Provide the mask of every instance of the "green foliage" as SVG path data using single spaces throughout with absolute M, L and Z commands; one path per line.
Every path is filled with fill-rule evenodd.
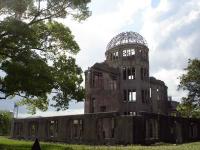
M 192 104 L 192 103 L 185 101 L 186 98 L 183 98 L 182 103 L 181 103 L 177 106 L 177 110 L 180 114 L 182 117 L 189 118 L 200 118 L 200 107 L 197 106 Z
M 12 113 L 4 111 L 0 111 L 0 135 L 9 135 L 10 134 L 11 124 L 12 117 Z
M 32 21 L 28 22 L 31 24 L 42 20 L 60 18 L 64 18 L 68 15 L 70 15 L 75 19 L 79 21 L 84 20 L 91 15 L 91 13 L 88 9 L 87 4 L 91 1 L 89 0 L 1 0 L 0 3 L 0 14 L 2 15 L 6 15 L 11 16 L 17 19 L 23 20 L 27 19 Z
M 182 116 L 187 117 L 200 117 L 200 60 L 198 59 L 193 59 L 195 60 L 190 60 L 189 59 L 187 68 L 185 68 L 186 73 L 181 76 L 180 79 L 180 83 L 179 88 L 184 90 L 188 91 L 188 96 L 182 98 L 182 103 L 178 106 L 177 110 L 179 111 Z
M 5 15 L 4 19 L 0 23 L 0 70 L 2 71 L 7 75 L 0 77 L 0 91 L 1 95 L 4 94 L 0 99 L 7 99 L 16 96 L 20 96 L 23 100 L 18 104 L 26 105 L 31 112 L 34 114 L 37 108 L 43 111 L 47 110 L 49 103 L 48 95 L 53 93 L 53 99 L 55 102 L 53 106 L 57 108 L 57 110 L 68 108 L 68 102 L 72 99 L 79 101 L 83 100 L 84 96 L 84 90 L 81 84 L 83 80 L 82 77 L 82 69 L 76 65 L 76 62 L 73 56 L 78 53 L 80 49 L 73 36 L 69 28 L 58 22 L 54 19 L 64 18 L 71 15 L 71 16 L 80 21 L 86 19 L 90 14 L 87 5 L 91 0 L 9 0 L 2 0 L 0 3 L 0 14 Z

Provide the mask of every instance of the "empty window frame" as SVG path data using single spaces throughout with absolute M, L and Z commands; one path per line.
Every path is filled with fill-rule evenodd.
M 100 112 L 106 112 L 106 106 L 100 106 Z
M 38 131 L 38 126 L 37 122 L 30 122 L 29 125 L 29 135 L 33 137 L 35 137 L 37 135 Z
M 150 103 L 149 102 L 150 97 L 149 90 L 146 90 L 146 103 Z
M 148 60 L 148 52 L 145 50 L 140 50 L 141 56 L 144 60 Z
M 157 88 L 156 91 L 157 96 L 157 100 L 160 100 L 161 98 L 160 91 L 159 93 L 159 88 Z
M 112 90 L 116 90 L 117 88 L 117 81 L 116 80 L 112 80 L 111 89 Z
M 58 121 L 56 120 L 53 120 L 49 121 L 49 131 L 48 134 L 49 132 L 49 137 L 57 137 L 58 135 Z
M 110 90 L 116 90 L 117 88 L 117 78 L 114 76 L 113 75 L 109 81 L 108 79 L 108 85 Z
M 123 50 L 123 57 L 126 57 L 127 55 L 127 51 L 125 50 Z
M 129 115 L 134 116 L 136 115 L 136 112 L 129 112 Z
M 148 79 L 149 75 L 149 69 L 147 67 L 146 72 L 146 76 Z
M 136 90 L 128 90 L 128 101 L 131 102 L 136 101 Z
M 149 75 L 149 73 L 148 69 L 145 68 L 141 68 L 140 71 L 141 80 L 147 79 Z
M 16 123 L 15 121 L 14 126 L 14 135 L 17 136 L 21 136 L 23 133 L 23 124 L 21 123 Z
M 111 128 L 112 126 L 111 131 L 111 138 L 114 138 L 115 134 L 115 132 L 116 122 L 114 118 L 112 118 L 111 121 Z
M 147 76 L 147 69 L 145 67 L 143 70 L 143 77 L 146 78 Z
M 93 87 L 96 88 L 103 88 L 103 74 L 100 72 L 93 72 Z
M 72 126 L 72 138 L 78 139 L 82 138 L 83 132 L 83 120 L 81 119 L 74 119 L 72 123 L 73 123 Z
M 143 74 L 143 68 L 140 69 L 141 80 L 143 80 L 144 79 Z
M 126 80 L 126 67 L 123 67 L 122 71 L 123 73 L 123 80 Z
M 144 90 L 141 90 L 142 103 L 145 103 L 145 99 Z
M 130 79 L 128 80 L 132 80 L 136 78 L 136 71 L 134 67 L 123 67 L 122 71 L 123 73 L 123 80 Z
M 128 68 L 127 71 L 128 79 L 135 79 L 136 76 L 135 69 L 134 67 L 130 67 L 132 68 Z
M 152 93 L 151 89 L 151 87 L 149 93 L 150 91 L 150 99 L 151 97 L 151 91 Z
M 131 56 L 135 55 L 135 50 L 133 49 L 126 49 L 128 50 L 123 50 L 123 55 L 122 53 L 123 57 Z
M 141 90 L 142 103 L 149 103 L 149 90 Z
M 119 55 L 118 51 L 116 52 L 114 52 L 113 55 L 112 55 L 114 60 L 117 59 L 118 59 Z
M 112 53 L 108 56 L 110 56 L 110 60 L 114 59 L 113 58 L 113 54 Z
M 92 97 L 91 100 L 91 107 L 90 112 L 93 113 L 95 108 L 95 101 L 96 101 L 94 97 Z
M 198 130 L 197 129 L 197 125 L 195 123 L 191 123 L 189 127 L 189 136 L 192 138 L 196 138 L 197 136 Z
M 123 90 L 123 101 L 127 101 L 127 90 Z

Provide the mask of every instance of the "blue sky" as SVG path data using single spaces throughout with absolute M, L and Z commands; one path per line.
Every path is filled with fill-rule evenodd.
M 79 23 L 69 18 L 61 20 L 66 26 L 69 26 L 75 36 L 76 41 L 78 42 L 81 49 L 80 53 L 77 56 L 77 63 L 85 70 L 96 62 L 101 62 L 105 60 L 104 56 L 107 43 L 116 35 L 121 32 L 130 31 L 138 32 L 146 39 L 149 48 L 150 62 L 150 74 L 155 77 L 164 81 L 168 87 L 168 94 L 178 101 L 186 94 L 181 91 L 177 91 L 177 86 L 179 82 L 178 78 L 184 71 L 182 69 L 186 67 L 188 58 L 200 58 L 200 44 L 199 40 L 200 34 L 200 1 L 198 0 L 152 0 L 93 0 L 89 5 L 92 15 L 85 21 Z M 44 113 L 38 111 L 36 115 L 48 116 L 49 115 L 58 115 L 83 113 L 83 103 L 78 103 L 73 102 L 70 106 L 70 109 L 66 111 L 56 112 L 51 109 Z M 0 102 L 0 109 L 13 109 L 13 102 L 4 102 Z M 24 117 L 25 108 L 20 108 L 20 112 Z

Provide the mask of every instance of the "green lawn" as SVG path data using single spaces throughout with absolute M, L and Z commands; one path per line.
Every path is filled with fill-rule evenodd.
M 123 146 L 93 146 L 81 145 L 63 144 L 56 144 L 44 142 L 40 142 L 42 150 L 91 150 L 95 149 L 96 150 L 106 150 L 110 149 L 115 150 L 200 150 L 200 142 L 189 143 L 185 144 L 178 145 L 168 144 L 163 144 L 151 146 L 141 146 L 137 145 Z M 0 150 L 30 150 L 33 143 L 33 142 L 29 141 L 15 140 L 9 139 L 5 137 L 0 137 Z

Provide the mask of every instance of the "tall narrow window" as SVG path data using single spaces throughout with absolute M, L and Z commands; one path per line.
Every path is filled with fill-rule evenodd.
M 123 67 L 123 80 L 126 80 L 126 67 Z
M 37 135 L 38 131 L 38 123 L 36 122 L 30 122 L 29 125 L 29 135 L 33 137 L 35 137 Z
M 125 50 L 123 50 L 123 57 L 126 57 L 127 55 L 127 51 Z
M 144 90 L 142 90 L 141 93 L 142 99 L 142 103 L 146 103 L 145 102 Z
M 123 90 L 123 101 L 127 101 L 127 90 Z
M 158 93 L 157 96 L 157 100 L 160 100 L 160 97 Z
M 147 79 L 146 78 L 147 76 L 147 69 L 145 67 L 143 70 L 143 78 Z
M 148 94 L 147 90 L 144 91 L 145 99 L 145 104 L 146 102 L 147 104 Z
M 82 138 L 83 126 L 83 120 L 81 119 L 75 119 L 75 121 L 74 119 L 72 123 L 71 138 L 78 139 Z
M 110 60 L 114 59 L 113 58 L 112 52 L 110 55 Z
M 151 97 L 151 87 L 149 93 L 150 91 L 150 99 Z
M 50 137 L 54 137 L 54 124 L 55 122 L 54 121 L 50 121 L 49 130 L 49 135 Z
M 103 88 L 103 74 L 100 72 L 94 72 L 93 75 L 93 87 L 96 88 Z
M 52 120 L 50 121 L 49 122 L 49 137 L 57 137 L 58 135 L 58 121 L 56 120 Z
M 147 92 L 147 103 L 149 103 L 150 93 L 148 89 Z
M 112 90 L 116 90 L 117 88 L 117 81 L 115 80 L 109 80 L 109 89 Z
M 114 52 L 113 55 L 113 59 L 118 59 L 119 54 L 117 53 L 119 52 Z
M 93 113 L 95 108 L 95 98 L 93 98 L 95 97 L 91 98 L 91 113 Z
M 141 79 L 142 81 L 143 79 L 143 69 L 142 67 L 140 71 Z
M 128 68 L 127 71 L 128 79 L 132 79 L 132 77 L 133 77 L 131 72 L 131 68 Z

